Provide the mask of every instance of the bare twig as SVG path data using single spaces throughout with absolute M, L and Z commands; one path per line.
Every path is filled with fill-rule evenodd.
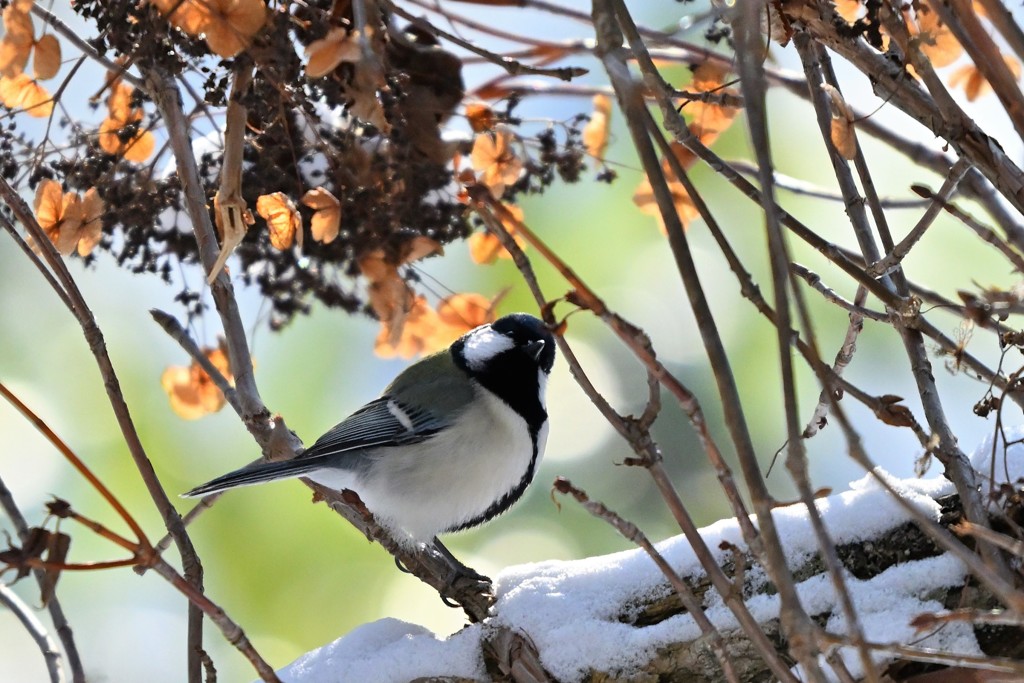
M 986 226 L 961 209 L 955 204 L 921 185 L 912 185 L 911 189 L 920 196 L 939 204 L 949 213 L 969 228 L 979 237 L 986 242 L 994 246 L 1020 273 L 1024 273 L 1024 257 L 1004 240 L 999 237 L 992 229 Z
M 797 263 L 790 263 L 790 270 L 803 280 L 826 300 L 837 305 L 853 315 L 881 322 L 888 322 L 890 318 L 888 314 L 868 309 L 857 303 L 857 301 L 863 301 L 866 296 L 866 291 L 861 286 L 858 290 L 857 300 L 853 302 L 846 300 L 823 282 L 821 276 L 802 265 Z M 863 290 L 863 295 L 859 294 Z
M 786 191 L 798 195 L 838 202 L 846 202 L 845 198 L 840 194 L 826 189 L 815 184 L 781 174 L 776 169 L 773 176 L 776 189 Z M 879 204 L 882 208 L 897 209 L 908 209 L 928 206 L 926 201 L 922 199 L 887 197 L 879 198 Z M 730 166 L 740 173 L 752 176 L 756 176 L 758 172 L 757 165 L 740 159 L 728 161 Z
M 379 542 L 407 568 L 420 579 L 458 602 L 472 619 L 478 621 L 486 616 L 493 597 L 485 587 L 475 584 L 450 585 L 451 566 L 444 557 L 428 546 L 413 554 L 401 545 L 358 506 L 352 504 L 339 492 L 316 486 L 307 480 L 303 480 L 324 498 L 332 509 L 369 537 Z M 158 68 L 152 68 L 145 71 L 149 88 L 166 122 L 183 188 L 187 210 L 192 221 L 204 267 L 209 271 L 217 257 L 217 246 L 212 223 L 205 204 L 204 192 L 191 146 L 188 124 L 181 110 L 180 100 L 173 78 Z M 222 270 L 211 287 L 223 324 L 243 422 L 263 450 L 265 457 L 269 457 L 275 425 L 281 420 L 272 420 L 256 388 L 245 332 L 229 278 Z M 290 431 L 285 437 L 287 450 L 294 453 L 301 449 L 301 442 Z
M 42 6 L 34 3 L 31 7 L 31 12 L 40 18 L 64 38 L 80 50 L 87 56 L 135 87 L 142 87 L 142 81 L 128 71 L 121 65 L 114 62 L 97 52 L 94 47 L 79 34 L 68 26 L 56 16 Z
M 903 240 L 894 246 L 890 252 L 867 269 L 867 274 L 873 277 L 881 277 L 894 271 L 931 225 L 946 203 L 956 190 L 957 185 L 970 168 L 970 163 L 961 158 L 951 168 L 944 183 L 925 212 Z
M 553 488 L 563 494 L 570 495 L 594 516 L 605 521 L 618 531 L 623 537 L 643 549 L 654 562 L 676 592 L 687 612 L 691 615 L 703 634 L 709 639 L 711 648 L 720 663 L 725 680 L 731 683 L 740 683 L 720 633 L 713 625 L 704 612 L 703 607 L 691 589 L 637 526 L 608 508 L 602 503 L 590 499 L 586 492 L 573 485 L 568 479 L 560 477 L 555 480 Z
M 850 363 L 856 350 L 856 341 L 863 327 L 863 321 L 864 317 L 860 312 L 850 309 L 849 316 L 849 323 L 844 340 L 836 355 L 832 370 L 836 376 L 842 376 L 844 370 Z M 821 390 L 818 403 L 812 416 L 802 432 L 802 438 L 812 438 L 825 424 L 829 408 L 832 402 L 832 393 L 836 390 L 830 382 Z M 859 287 L 853 305 L 860 308 L 857 304 L 862 303 L 867 291 Z
M 60 650 L 46 631 L 45 627 L 34 615 L 28 605 L 24 603 L 12 589 L 5 584 L 0 583 L 0 603 L 14 614 L 35 642 L 44 658 L 51 683 L 61 683 L 66 680 L 63 669 Z
M 449 41 L 484 58 L 489 62 L 501 67 L 511 76 L 526 75 L 533 75 L 553 77 L 564 81 L 568 81 L 586 74 L 587 70 L 580 67 L 563 67 L 551 68 L 533 67 L 480 47 L 453 34 L 438 28 L 425 19 L 417 16 L 398 6 L 389 0 L 381 0 L 390 11 L 407 20 L 420 29 Z
M 625 419 L 616 412 L 590 382 L 568 345 L 562 337 L 555 337 L 574 377 L 590 399 L 636 452 L 649 472 L 673 516 L 711 580 L 763 659 L 782 681 L 795 681 L 737 592 L 733 591 L 731 581 L 721 569 L 662 465 L 661 455 L 646 428 L 640 428 L 639 421 Z M 540 289 L 529 261 L 504 225 L 514 225 L 517 235 L 521 235 L 537 248 L 561 270 L 565 265 L 535 235 L 506 211 L 499 217 L 491 214 L 501 209 L 501 205 L 492 199 L 484 187 L 482 192 L 470 191 L 471 195 L 484 200 L 479 203 L 477 209 L 490 230 L 495 233 L 509 252 L 542 309 L 547 310 L 547 301 Z M 731 473 L 710 437 L 695 399 L 687 392 L 689 398 L 684 407 L 692 419 L 701 418 L 693 423 L 704 442 L 724 489 L 735 491 Z M 657 362 L 648 344 L 639 351 L 635 338 L 623 339 L 645 364 L 652 376 L 671 387 L 674 394 L 685 389 L 665 370 L 655 371 L 651 364 Z M 587 301 L 600 301 L 573 273 L 562 271 L 574 286 L 585 289 Z M 614 330 L 635 329 L 603 308 Z M 750 522 L 745 515 L 738 519 L 741 526 Z
M 995 657 L 987 655 L 980 656 L 963 654 L 949 653 L 933 649 L 915 647 L 893 643 L 886 643 L 866 642 L 866 647 L 877 652 L 883 652 L 898 658 L 918 662 L 938 664 L 946 666 L 992 671 L 1020 676 L 1024 675 L 1024 664 L 1014 659 Z M 845 645 L 841 637 L 830 634 L 823 634 L 823 641 L 838 645 Z
M 965 622 L 980 625 L 1024 627 L 1024 614 L 1002 610 L 982 610 L 966 608 L 942 612 L 920 614 L 910 623 L 920 630 L 929 630 L 946 623 Z
M 209 359 L 176 318 L 165 312 L 155 309 L 150 309 L 151 316 L 170 337 L 179 343 L 189 356 L 200 365 L 224 396 L 226 400 L 238 414 L 242 415 L 242 406 L 235 389 L 219 370 Z
M 58 637 L 64 649 L 64 654 L 67 658 L 73 683 L 85 683 L 86 679 L 83 664 L 75 641 L 73 632 L 57 594 L 51 594 L 46 605 Z M 29 525 L 17 505 L 12 494 L 0 476 L 0 507 L 12 522 L 19 539 L 24 544 L 29 538 Z M 48 580 L 45 571 L 35 568 L 33 574 L 42 591 Z

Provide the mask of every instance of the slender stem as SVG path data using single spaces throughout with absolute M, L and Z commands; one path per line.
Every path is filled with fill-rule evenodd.
M 174 538 L 186 576 L 201 586 L 201 563 L 178 513 L 166 494 L 140 439 L 111 360 L 107 352 L 104 337 L 70 272 L 28 207 L 6 180 L 0 178 L 0 196 L 41 247 L 44 257 L 71 301 L 74 313 L 97 363 L 108 398 L 134 463 L 141 476 L 149 494 L 160 514 L 168 531 Z M 198 657 L 198 648 L 189 647 L 189 657 Z M 189 602 L 189 611 L 196 609 Z M 146 537 L 140 536 L 140 543 Z
M 642 549 L 654 562 L 676 592 L 687 612 L 691 615 L 703 634 L 710 639 L 711 647 L 721 665 L 725 680 L 731 683 L 739 683 L 739 679 L 728 654 L 720 632 L 714 626 L 705 613 L 703 607 L 689 586 L 638 527 L 608 508 L 604 504 L 590 499 L 586 492 L 576 487 L 568 480 L 561 477 L 555 480 L 554 489 L 564 494 L 570 495 L 594 516 L 604 520 L 619 532 L 622 536 Z
M 73 683 L 85 683 L 86 679 L 84 668 L 74 637 L 73 631 L 64 612 L 60 601 L 54 591 L 47 602 L 46 606 L 67 658 Z M 23 543 L 28 539 L 30 530 L 27 521 L 17 505 L 11 492 L 0 477 L 0 507 L 14 525 L 18 538 Z M 40 569 L 34 569 L 33 574 L 42 591 L 47 584 L 49 580 L 45 572 Z
M 58 647 L 46 631 L 45 627 L 34 615 L 31 608 L 20 599 L 16 593 L 6 584 L 0 583 L 0 603 L 14 614 L 35 642 L 43 656 L 51 683 L 62 683 L 66 680 L 62 664 L 61 653 Z
M 55 434 L 45 422 L 2 383 L 0 383 L 0 395 L 5 399 L 42 433 L 47 440 L 57 449 L 106 501 L 124 521 L 132 531 L 141 546 L 150 547 L 149 541 L 141 527 L 120 501 L 109 489 L 71 449 L 60 437 Z

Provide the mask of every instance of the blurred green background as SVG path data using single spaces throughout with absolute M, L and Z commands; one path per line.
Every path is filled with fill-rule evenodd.
M 465 624 L 461 612 L 445 607 L 435 593 L 396 569 L 390 557 L 321 505 L 310 505 L 310 492 L 295 481 L 232 491 L 190 528 L 205 567 L 207 593 L 243 627 L 257 648 L 276 668 L 370 620 L 393 616 L 449 634 Z M 667 243 L 653 220 L 637 211 L 630 198 L 641 177 L 626 131 L 616 111 L 608 157 L 620 179 L 610 187 L 587 179 L 522 203 L 527 223 L 615 310 L 650 334 L 660 358 L 700 398 L 719 444 L 733 463 L 713 381 Z M 558 363 L 548 392 L 552 425 L 546 458 L 526 499 L 495 523 L 447 539 L 448 546 L 469 565 L 492 577 L 508 565 L 553 559 L 581 558 L 629 547 L 611 529 L 564 499 L 560 509 L 550 499 L 550 482 L 564 475 L 659 540 L 678 533 L 644 470 L 619 465 L 630 453 Z M 0 379 L 65 439 L 140 520 L 152 539 L 162 536 L 161 523 L 123 444 L 91 355 L 77 326 L 10 238 L 0 235 Z M 150 307 L 183 316 L 172 298 L 179 289 L 124 272 L 103 254 L 92 269 L 73 259 L 72 270 L 98 320 L 144 445 L 166 489 L 173 495 L 255 458 L 259 451 L 230 408 L 195 422 L 184 422 L 173 414 L 158 380 L 164 367 L 189 363 L 183 352 L 148 317 Z M 259 297 L 239 287 L 263 398 L 308 443 L 379 391 L 406 363 L 373 356 L 376 322 L 318 308 L 277 334 L 267 330 Z M 63 574 L 58 589 L 92 681 L 182 681 L 185 661 L 185 601 L 159 577 L 123 569 Z M 746 301 L 700 221 L 688 231 L 706 290 L 728 347 L 761 463 L 766 467 L 785 439 L 774 332 Z M 119 519 L 28 423 L 5 404 L 0 406 L 0 474 L 32 524 L 40 524 L 50 495 L 64 497 L 81 513 L 121 531 Z M 941 217 L 908 261 L 909 276 L 951 297 L 958 288 L 1016 283 L 1006 264 L 959 225 Z M 676 485 L 699 524 L 730 515 L 713 473 L 678 406 L 668 395 L 654 431 Z M 595 385 L 623 414 L 643 409 L 646 377 L 637 362 L 600 323 L 584 313 L 570 318 L 567 336 Z M 831 174 L 809 106 L 791 95 L 772 91 L 769 102 L 777 168 L 785 174 L 831 187 Z M 510 262 L 475 267 L 462 243 L 423 263 L 424 283 L 436 295 L 473 290 L 490 296 L 511 285 L 500 312 L 537 309 Z M 761 212 L 705 168 L 693 176 L 750 271 L 770 297 Z M 901 394 L 921 419 L 903 348 L 891 328 L 867 322 L 848 376 L 868 392 Z M 843 402 L 877 464 L 904 477 L 921 449 L 906 430 L 884 427 L 859 405 Z M 993 426 L 969 412 L 986 387 L 943 370 L 943 358 L 934 358 L 935 373 L 945 394 L 950 421 L 968 451 Z M 43 681 L 42 659 L 12 615 L 0 612 L 0 681 Z M 885 195 L 907 197 L 911 181 L 937 187 L 941 181 L 861 135 L 877 184 Z M 815 486 L 841 487 L 862 474 L 845 456 L 843 442 L 832 427 L 807 443 Z M 842 204 L 780 193 L 785 206 L 825 238 L 853 247 Z M 846 315 L 808 292 L 823 354 L 831 359 L 846 330 Z M 206 642 L 223 682 L 252 679 L 249 666 L 208 623 Z M 524 104 L 519 111 L 541 125 L 590 110 L 589 98 L 550 98 Z M 70 561 L 121 558 L 118 548 L 67 521 L 60 528 L 74 536 Z M 791 239 L 795 259 L 818 272 L 843 295 L 852 299 L 853 287 L 816 254 Z M 714 149 L 725 158 L 749 157 L 742 115 Z M 646 24 L 664 27 L 679 19 L 678 8 L 631 3 Z M 568 286 L 528 249 L 547 296 L 561 296 Z M 801 367 L 800 408 L 808 418 L 817 402 L 815 382 Z M 855 77 L 846 97 L 862 109 L 873 108 L 866 82 Z M 902 236 L 922 211 L 889 211 L 893 231 Z M 219 321 L 212 315 L 193 330 L 201 344 L 215 344 Z M 979 334 L 970 350 L 995 365 L 995 341 Z M 768 481 L 780 499 L 794 496 L 781 466 Z M 83 111 L 88 82 L 64 95 L 70 112 Z M 545 29 L 562 38 L 585 34 L 585 27 L 556 24 Z M 36 586 L 28 579 L 15 587 L 30 604 L 39 604 Z M 593 68 L 589 82 L 602 83 L 601 67 L 582 57 L 569 61 Z M 958 319 L 938 312 L 933 320 L 952 335 Z M 792 52 L 777 50 L 781 67 L 797 68 Z M 510 31 L 521 25 L 521 14 L 504 10 Z M 666 72 L 681 86 L 689 76 L 686 68 Z M 198 271 L 180 274 L 195 289 L 202 283 Z

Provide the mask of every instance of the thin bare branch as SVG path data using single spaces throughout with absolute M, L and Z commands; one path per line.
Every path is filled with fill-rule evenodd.
M 707 638 L 713 651 L 721 666 L 725 680 L 731 683 L 740 683 L 727 651 L 721 634 L 708 619 L 700 602 L 690 588 L 638 527 L 608 508 L 602 503 L 590 499 L 586 492 L 573 485 L 568 479 L 560 477 L 555 480 L 553 488 L 563 494 L 570 495 L 594 516 L 605 521 L 619 532 L 623 537 L 640 547 L 654 562 L 676 592 L 687 611 L 694 619 L 701 631 Z
M 970 163 L 961 158 L 951 168 L 944 183 L 925 212 L 903 240 L 897 244 L 881 259 L 870 266 L 867 270 L 867 274 L 873 277 L 882 277 L 893 272 L 925 233 L 946 203 L 956 190 L 957 185 L 970 168 Z
M 37 619 L 28 605 L 24 603 L 12 589 L 5 584 L 0 583 L 0 604 L 15 614 L 28 634 L 32 637 L 43 656 L 51 683 L 62 683 L 66 680 L 59 648 L 46 631 L 45 626 Z
M 64 654 L 67 658 L 73 683 L 85 683 L 86 679 L 84 668 L 73 633 L 58 596 L 54 593 L 49 598 L 46 605 L 58 637 L 64 649 Z M 25 544 L 29 537 L 29 525 L 17 505 L 11 492 L 0 476 L 0 507 L 14 525 L 15 530 L 20 541 Z M 45 572 L 40 569 L 34 569 L 33 574 L 42 591 L 47 584 L 48 580 Z

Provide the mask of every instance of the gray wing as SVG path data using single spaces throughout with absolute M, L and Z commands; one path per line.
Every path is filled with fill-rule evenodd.
M 327 432 L 300 455 L 298 459 L 334 455 L 367 448 L 406 445 L 419 443 L 448 427 L 450 423 L 438 418 L 429 411 L 413 409 L 386 395 L 367 404 Z

